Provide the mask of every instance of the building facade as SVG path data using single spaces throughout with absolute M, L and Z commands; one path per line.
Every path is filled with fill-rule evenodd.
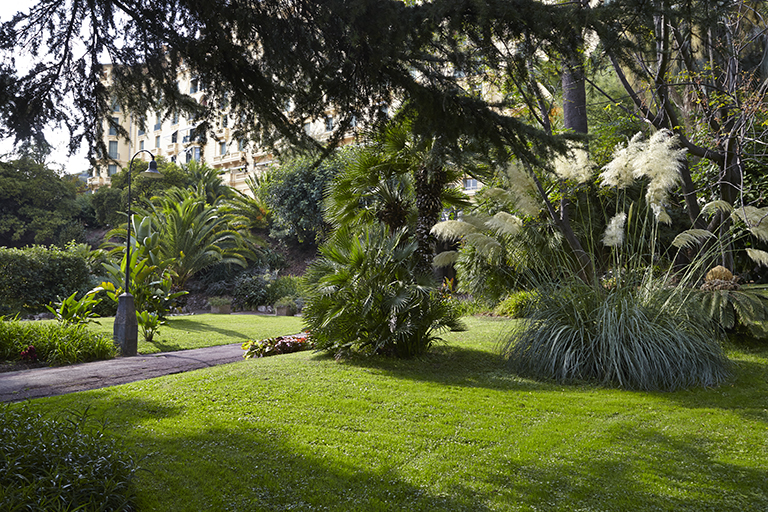
M 242 192 L 248 192 L 246 181 L 249 176 L 257 175 L 274 161 L 273 154 L 251 142 L 235 139 L 231 127 L 234 123 L 225 108 L 220 111 L 215 128 L 215 138 L 209 133 L 204 143 L 195 132 L 198 123 L 182 115 L 176 114 L 165 116 L 161 113 L 149 113 L 141 120 L 134 114 L 126 111 L 115 101 L 112 106 L 111 119 L 105 119 L 103 136 L 108 158 L 101 159 L 87 181 L 89 189 L 94 191 L 101 187 L 111 186 L 111 177 L 129 164 L 132 157 L 141 150 L 147 150 L 157 157 L 163 157 L 180 165 L 188 164 L 194 159 L 220 171 L 224 183 Z M 322 141 L 330 137 L 336 121 L 330 111 L 324 118 L 305 125 L 304 129 L 317 140 Z M 180 90 L 186 92 L 198 102 L 203 101 L 206 87 L 195 77 L 182 72 L 178 81 Z M 152 158 L 146 153 L 140 153 L 135 161 L 148 161 Z M 123 127 L 128 134 L 127 139 L 118 135 L 117 125 Z M 354 140 L 354 133 L 348 133 L 343 142 L 348 144 Z

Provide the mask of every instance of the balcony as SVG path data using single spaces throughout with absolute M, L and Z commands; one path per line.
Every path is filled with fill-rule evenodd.
M 162 128 L 162 123 L 156 123 L 154 126 L 154 131 L 160 131 Z
M 166 146 L 165 151 L 168 154 L 174 154 L 178 153 L 179 149 L 179 144 L 177 143 L 171 143 Z

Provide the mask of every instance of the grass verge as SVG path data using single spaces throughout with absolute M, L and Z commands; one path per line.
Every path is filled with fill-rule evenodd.
M 170 317 L 160 328 L 153 341 L 148 344 L 139 334 L 138 353 L 145 354 L 182 350 L 236 343 L 298 333 L 304 326 L 300 317 L 239 314 L 233 315 L 203 314 L 199 315 Z M 108 316 L 88 325 L 89 330 L 99 333 L 108 334 L 111 338 L 115 319 Z
M 319 510 L 616 511 L 733 511 L 768 510 L 768 349 L 762 347 L 731 352 L 735 377 L 719 388 L 672 392 L 633 392 L 583 385 L 565 386 L 522 379 L 510 374 L 498 354 L 498 341 L 514 321 L 469 319 L 469 332 L 446 334 L 448 343 L 415 360 L 362 359 L 337 362 L 327 356 L 306 352 L 252 360 L 110 388 L 33 401 L 43 412 L 90 407 L 91 415 L 107 420 L 115 437 L 142 460 L 143 471 L 136 474 L 138 507 L 145 511 Z

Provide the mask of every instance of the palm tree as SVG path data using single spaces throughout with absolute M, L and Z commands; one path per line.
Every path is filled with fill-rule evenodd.
M 213 204 L 208 204 L 206 197 L 195 191 L 178 189 L 171 189 L 165 195 L 153 198 L 151 208 L 144 213 L 151 217 L 155 228 L 159 233 L 159 249 L 163 258 L 173 260 L 170 267 L 174 275 L 174 285 L 183 288 L 188 280 L 196 273 L 216 263 L 230 263 L 246 267 L 246 256 L 250 251 L 244 243 L 244 237 L 240 230 L 239 217 L 220 208 L 220 199 L 216 199 Z

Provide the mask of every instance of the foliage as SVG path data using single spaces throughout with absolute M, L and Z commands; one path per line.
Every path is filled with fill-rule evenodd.
M 157 312 L 143 311 L 137 311 L 136 315 L 139 328 L 145 341 L 149 343 L 153 341 L 154 337 L 159 331 L 159 327 L 165 323 Z
M 200 196 L 205 198 L 208 204 L 213 205 L 223 199 L 232 199 L 236 194 L 235 190 L 224 183 L 221 178 L 222 171 L 209 167 L 205 162 L 201 163 L 194 159 L 182 167 L 186 175 L 191 188 Z
M 302 279 L 294 276 L 278 276 L 277 271 L 272 271 L 253 269 L 244 271 L 235 279 L 233 291 L 233 305 L 239 309 L 252 309 L 259 306 L 274 305 L 280 298 L 288 296 L 298 296 L 302 294 Z
M 327 236 L 330 228 L 323 216 L 323 199 L 328 186 L 345 167 L 349 159 L 350 152 L 346 150 L 339 150 L 322 160 L 308 156 L 294 158 L 268 170 L 261 180 L 257 196 L 263 199 L 269 209 L 271 217 L 271 236 L 277 239 L 292 241 L 313 246 L 323 241 Z
M 246 359 L 264 357 L 301 351 L 314 349 L 314 344 L 311 337 L 307 332 L 295 335 L 283 336 L 254 341 L 250 340 L 242 344 L 242 349 L 246 351 L 242 356 Z
M 137 311 L 145 311 L 156 314 L 163 320 L 172 310 L 178 298 L 188 293 L 187 291 L 174 288 L 168 270 L 161 271 L 158 265 L 151 264 L 150 260 L 158 261 L 156 257 L 151 256 L 147 257 L 143 256 L 144 251 L 136 250 L 131 253 L 131 268 L 129 289 L 134 298 L 135 307 Z M 116 304 L 124 290 L 126 265 L 126 259 L 124 255 L 122 261 L 119 265 L 114 262 L 103 263 L 103 267 L 107 271 L 109 281 L 102 282 L 100 288 L 105 291 L 110 299 Z M 161 266 L 164 262 L 159 262 Z
M 122 450 L 114 439 L 107 436 L 104 425 L 96 424 L 86 408 L 83 412 L 69 412 L 56 417 L 45 417 L 26 404 L 21 407 L 3 406 L 0 410 L 0 429 L 3 433 L 3 442 L 0 447 L 3 468 L 0 472 L 0 507 L 4 510 L 54 510 L 59 511 L 136 510 L 133 480 L 138 466 L 132 455 Z
M 303 312 L 304 317 L 318 348 L 338 353 L 349 350 L 370 354 L 382 354 L 400 357 L 411 357 L 423 354 L 438 338 L 437 333 L 445 329 L 455 330 L 463 328 L 458 315 L 449 300 L 436 290 L 431 277 L 416 272 L 416 243 L 408 239 L 406 231 L 402 228 L 389 235 L 386 226 L 377 224 L 352 232 L 340 229 L 321 250 L 322 258 L 311 265 L 307 272 L 308 296 Z
M 52 303 L 62 296 L 69 296 L 74 291 L 84 291 L 89 289 L 89 274 L 86 262 L 81 255 L 69 250 L 63 250 L 53 247 L 34 246 L 23 249 L 14 249 L 0 248 L 0 314 L 27 314 L 46 311 L 45 305 Z
M 116 354 L 117 350 L 110 335 L 91 332 L 84 325 L 62 324 L 50 322 L 35 322 L 12 320 L 6 320 L 0 317 L 0 360 L 7 361 L 17 361 L 21 359 L 23 352 L 33 346 L 37 359 L 50 365 L 71 364 L 113 358 Z
M 98 226 L 104 227 L 119 226 L 125 219 L 124 208 L 122 205 L 122 192 L 120 189 L 111 187 L 100 187 L 92 196 L 92 202 L 96 221 Z
M 158 256 L 169 262 L 168 268 L 171 272 L 170 276 L 175 287 L 183 289 L 190 278 L 202 270 L 218 263 L 229 263 L 246 267 L 246 256 L 252 252 L 244 241 L 244 234 L 239 230 L 238 219 L 235 215 L 220 211 L 217 204 L 207 204 L 204 196 L 188 190 L 172 189 L 163 196 L 154 198 L 150 209 L 144 212 L 145 216 L 151 218 L 152 230 L 160 236 L 157 244 Z
M 69 324 L 80 325 L 92 322 L 95 315 L 94 308 L 100 303 L 102 299 L 96 299 L 95 296 L 98 290 L 94 290 L 84 295 L 80 299 L 76 299 L 77 292 L 55 303 L 55 308 L 50 305 L 45 306 L 52 313 L 57 321 L 62 324 Z
M 0 162 L 0 246 L 11 247 L 21 247 L 34 244 L 50 244 L 60 242 L 60 232 L 72 223 L 83 230 L 76 218 L 77 206 L 74 185 L 43 165 L 28 158 L 23 158 L 9 162 Z M 64 244 L 70 240 L 63 240 Z
M 504 350 L 512 370 L 520 375 L 553 379 L 558 382 L 592 381 L 599 384 L 639 390 L 672 390 L 694 387 L 712 387 L 723 383 L 730 376 L 730 365 L 716 336 L 715 326 L 707 319 L 685 290 L 668 290 L 656 284 L 647 283 L 639 289 L 630 286 L 607 289 L 572 279 L 564 283 L 544 285 L 537 290 L 538 299 L 521 327 L 509 338 Z
M 536 291 L 520 290 L 511 293 L 494 308 L 494 314 L 514 318 L 523 318 L 535 307 L 538 297 Z
M 133 163 L 131 174 L 132 209 L 137 205 L 147 204 L 155 195 L 162 195 L 169 190 L 175 188 L 183 189 L 195 186 L 190 175 L 175 163 L 168 160 L 159 155 L 155 159 L 160 177 L 150 177 L 142 175 L 147 169 L 147 162 L 141 159 L 141 154 Z M 112 207 L 119 207 L 123 212 L 127 211 L 128 168 L 127 167 L 111 177 L 111 188 L 121 191 L 120 203 Z M 123 223 L 126 217 L 123 213 Z

